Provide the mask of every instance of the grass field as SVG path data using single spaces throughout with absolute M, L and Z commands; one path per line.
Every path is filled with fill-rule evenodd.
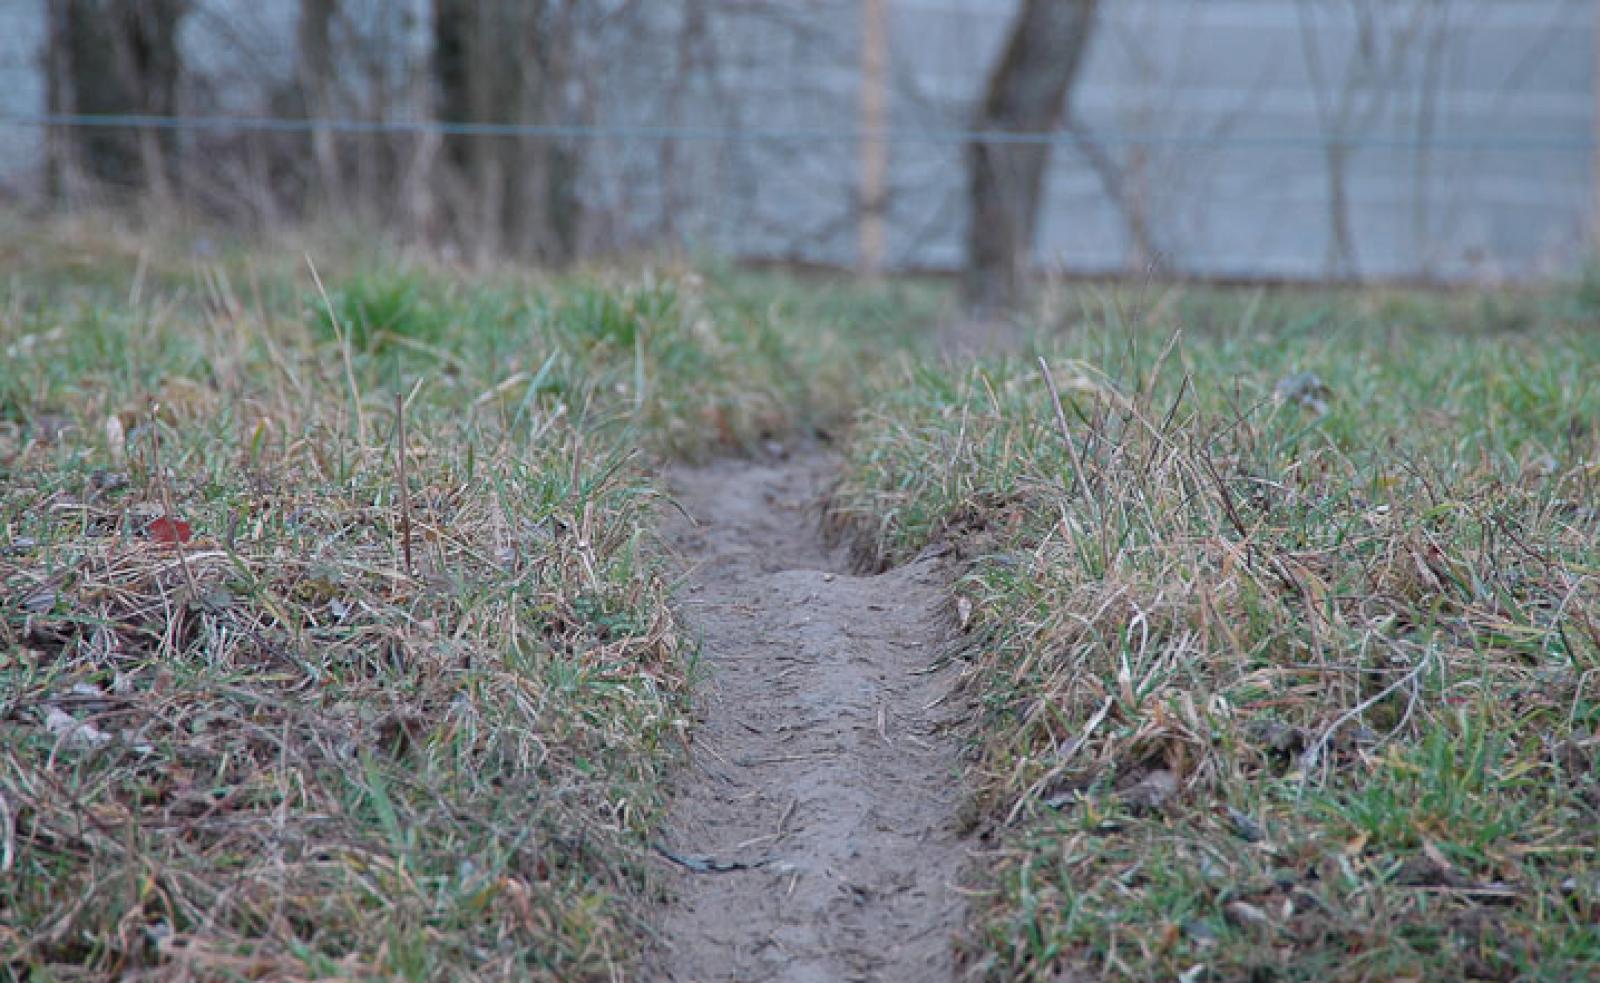
M 772 283 L 722 287 L 690 274 L 574 278 L 462 277 L 374 259 L 314 280 L 296 256 L 226 257 L 201 264 L 45 237 L 13 255 L 0 283 L 0 819 L 0 966 L 36 979 L 170 977 L 174 964 L 202 978 L 605 979 L 638 948 L 645 835 L 658 817 L 662 771 L 680 746 L 688 648 L 666 603 L 667 582 L 651 544 L 659 457 L 737 452 L 764 439 L 842 423 L 832 389 L 861 353 L 839 354 L 826 305 Z M 852 318 L 893 331 L 888 301 L 861 294 Z
M 854 434 L 835 516 L 865 533 L 867 560 L 889 564 L 936 540 L 951 542 L 967 565 L 956 590 L 971 688 L 983 699 L 971 821 L 1000 845 L 999 871 L 970 944 L 997 979 L 1581 979 L 1600 975 L 1600 337 L 1575 296 L 1340 296 L 1087 291 L 1065 301 L 1062 329 L 1026 357 L 910 370 L 875 395 Z M 1061 395 L 1057 411 L 1039 357 Z
M 828 511 L 867 565 L 883 567 L 945 542 L 960 561 L 951 607 L 975 719 L 967 823 L 996 854 L 962 946 L 992 979 L 1581 979 L 1600 971 L 1600 309 L 1584 290 L 1445 294 L 1064 287 L 1032 321 L 1032 349 L 970 362 L 911 352 L 944 298 L 940 288 L 715 273 L 471 274 L 346 250 L 314 279 L 298 253 L 160 254 L 41 233 L 0 253 L 0 968 L 33 979 L 313 979 L 613 979 L 649 939 L 647 845 L 684 732 L 694 650 L 667 603 L 671 583 L 652 536 L 663 460 L 758 450 L 766 440 L 822 433 L 846 459 Z

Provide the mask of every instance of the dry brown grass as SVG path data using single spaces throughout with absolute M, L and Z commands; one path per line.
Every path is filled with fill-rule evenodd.
M 648 474 L 650 452 L 703 453 L 826 421 L 838 405 L 804 366 L 829 357 L 838 337 L 686 275 L 555 282 L 498 275 L 467 283 L 458 274 L 347 261 L 324 295 L 283 256 L 190 257 L 117 247 L 97 260 L 87 239 L 57 236 L 12 268 L 0 299 L 0 898 L 0 968 L 37 979 L 605 979 L 622 970 L 645 931 L 637 915 L 662 773 L 679 742 L 686 647 L 670 612 L 650 533 L 659 498 Z M 819 339 L 801 350 L 796 330 Z
M 1600 354 L 1592 336 L 1547 322 L 1537 334 L 1445 333 L 1361 299 L 1331 313 L 1323 333 L 1227 331 L 1183 339 L 1086 324 L 1048 359 L 1065 404 L 1066 442 L 1038 365 L 1028 358 L 912 375 L 886 392 L 864 423 L 834 509 L 890 560 L 944 539 L 971 563 L 958 588 L 971 684 L 988 709 L 977 742 L 975 822 L 997 838 L 994 895 L 974 950 L 998 979 L 1080 973 L 1131 979 L 1579 978 L 1600 967 L 1600 694 L 1600 518 L 1596 512 Z M 1308 369 L 1327 381 L 1328 415 L 1274 395 L 1275 382 Z

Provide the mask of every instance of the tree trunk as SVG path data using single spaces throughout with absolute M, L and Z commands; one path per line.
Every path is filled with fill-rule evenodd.
M 489 0 L 434 0 L 434 66 L 439 118 L 446 123 L 494 123 L 494 101 L 487 89 L 501 67 L 491 63 L 492 52 L 487 50 L 496 32 L 488 28 L 491 16 L 500 5 Z M 445 138 L 445 201 L 458 236 L 475 247 L 483 258 L 499 251 L 501 188 L 496 143 L 509 138 L 455 135 Z
M 65 15 L 65 5 L 46 0 L 45 7 L 47 40 L 44 55 L 46 94 L 46 102 L 49 112 L 57 114 L 70 114 L 76 111 L 69 81 L 70 72 L 68 20 Z M 74 183 L 78 175 L 72 129 L 67 127 L 50 127 L 46 132 L 46 189 L 50 197 L 57 200 L 66 200 L 75 196 Z
M 529 137 L 522 145 L 521 168 L 530 179 L 520 184 L 521 222 L 516 231 L 520 252 L 560 267 L 575 259 L 580 213 L 578 195 L 579 162 L 577 150 L 569 140 L 550 136 Z M 574 5 L 544 1 L 528 25 L 523 51 L 529 54 L 521 63 L 523 71 L 520 81 L 524 118 L 543 123 L 569 122 L 562 95 L 576 74 L 571 58 L 576 32 Z
M 301 0 L 297 37 L 298 45 L 298 77 L 306 116 L 316 120 L 326 120 L 333 115 L 337 71 L 333 51 L 332 36 L 333 24 L 337 14 L 338 0 Z M 341 197 L 341 176 L 333 134 L 324 125 L 314 125 L 311 136 L 312 153 L 317 167 L 321 197 L 326 201 L 339 201 Z
M 446 122 L 555 124 L 566 121 L 562 95 L 572 77 L 573 5 L 543 0 L 434 0 L 435 64 L 439 117 Z M 577 247 L 579 162 L 575 150 L 560 138 L 540 134 L 457 136 L 448 140 L 446 160 L 454 187 L 447 197 L 464 237 L 470 235 L 483 259 L 505 250 L 559 267 L 573 259 Z
M 988 315 L 1016 307 L 1024 297 L 1050 145 L 974 142 L 967 147 L 970 205 L 966 268 L 963 285 L 964 300 L 975 313 Z M 1038 132 L 1054 130 L 1060 124 L 1094 24 L 1096 0 L 1024 0 L 1002 54 L 990 74 L 974 127 L 977 131 Z
M 433 7 L 433 73 L 435 78 L 437 118 L 448 123 L 471 121 L 473 110 L 469 89 L 472 49 L 471 36 L 473 4 L 468 0 L 435 0 Z M 446 153 L 452 165 L 459 171 L 469 171 L 472 157 L 472 141 L 461 137 L 453 137 L 446 140 Z
M 1331 278 L 1337 280 L 1355 280 L 1360 277 L 1350 216 L 1347 174 L 1351 147 L 1342 140 L 1334 139 L 1328 142 L 1325 152 L 1328 187 L 1329 229 L 1327 268 Z
M 189 8 L 189 0 L 59 0 L 46 4 L 50 25 L 48 63 L 52 74 L 47 87 L 52 111 L 66 114 L 175 116 L 182 63 L 178 42 L 180 25 Z M 61 158 L 52 162 L 52 181 L 59 189 L 70 183 L 62 172 L 77 171 L 106 187 L 119 192 L 152 191 L 164 195 L 169 187 L 177 136 L 172 131 L 118 127 L 71 127 L 56 135 L 51 144 Z

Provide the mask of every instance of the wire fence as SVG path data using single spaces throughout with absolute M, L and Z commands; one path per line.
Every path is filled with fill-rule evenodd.
M 801 0 L 790 4 L 673 0 L 633 5 L 635 21 L 575 44 L 569 86 L 582 106 L 497 122 L 453 122 L 438 103 L 424 0 L 341 0 L 338 98 L 315 109 L 283 100 L 296 89 L 294 5 L 198 0 L 188 46 L 195 57 L 179 115 L 51 112 L 37 56 L 0 39 L 0 188 L 42 195 L 55 153 L 76 134 L 157 136 L 177 155 L 180 193 L 206 210 L 255 221 L 289 221 L 355 206 L 431 241 L 470 233 L 495 212 L 546 209 L 510 182 L 555 166 L 575 168 L 579 251 L 631 250 L 661 243 L 731 258 L 858 265 L 869 241 L 881 241 L 883 269 L 949 270 L 962 263 L 966 230 L 966 149 L 973 144 L 1033 146 L 1051 151 L 1035 245 L 1041 266 L 1083 273 L 1160 267 L 1192 276 L 1506 278 L 1569 274 L 1590 258 L 1600 189 L 1596 56 L 1600 27 L 1592 0 L 1119 0 L 1103 10 L 1066 126 L 1038 132 L 979 130 L 966 124 L 1015 7 L 1013 0 Z M 451 159 L 494 141 L 560 149 L 560 159 L 501 167 L 498 187 L 467 181 Z M 880 121 L 866 121 L 863 8 L 886 6 Z M 39 16 L 17 7 L 0 11 L 12 34 L 46 44 Z
M 1081 130 L 1022 132 L 1001 130 L 750 126 L 746 127 L 607 124 L 474 123 L 419 119 L 389 120 L 228 115 L 176 116 L 116 114 L 0 113 L 0 126 L 35 128 L 70 127 L 188 132 L 246 132 L 291 134 L 396 135 L 456 137 L 514 137 L 646 142 L 674 141 L 728 143 L 806 142 L 855 144 L 870 141 L 907 145 L 966 145 L 970 144 L 1075 147 L 1089 140 L 1100 146 L 1192 149 L 1269 148 L 1323 151 L 1333 145 L 1353 151 L 1368 149 L 1466 151 L 1518 154 L 1551 152 L 1594 153 L 1598 142 L 1591 136 L 1501 133 L 1469 135 L 1438 135 L 1238 133 L 1186 134 L 1128 131 L 1096 126 L 1091 134 Z

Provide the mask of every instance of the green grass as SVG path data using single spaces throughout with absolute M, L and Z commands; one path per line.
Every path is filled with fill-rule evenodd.
M 652 540 L 658 457 L 718 454 L 837 425 L 847 410 L 833 364 L 858 365 L 886 342 L 866 330 L 883 311 L 863 299 L 860 325 L 771 298 L 754 308 L 739 281 L 675 273 L 542 280 L 508 273 L 472 276 L 376 258 L 325 269 L 326 292 L 290 257 L 248 254 L 205 262 L 108 250 L 68 264 L 58 254 L 80 248 L 47 239 L 45 257 L 18 258 L 0 292 L 0 966 L 31 979 L 195 978 L 610 979 L 641 944 L 647 836 L 662 807 L 662 778 L 683 738 L 686 649 Z M 180 547 L 175 519 L 193 533 Z
M 611 979 L 647 940 L 648 839 L 685 726 L 687 647 L 652 536 L 661 460 L 736 453 L 815 434 L 838 440 L 847 464 L 830 509 L 869 567 L 890 565 L 942 540 L 960 561 L 952 605 L 968 687 L 978 702 L 968 820 L 995 844 L 964 946 L 993 979 L 1578 979 L 1600 974 L 1600 350 L 1593 288 L 1458 294 L 1072 288 L 1042 306 L 1036 350 L 972 363 L 904 356 L 947 298 L 937 285 L 646 269 L 549 279 L 508 270 L 470 274 L 362 249 L 326 249 L 320 290 L 298 250 L 163 246 L 134 237 L 20 228 L 0 252 L 0 968 L 34 979 L 204 978 Z M 1060 390 L 1059 420 L 1036 355 Z
M 1083 289 L 1060 305 L 1038 347 L 1061 391 L 1068 445 L 1034 356 L 914 368 L 889 381 L 863 414 L 832 513 L 863 536 L 862 562 L 882 566 L 943 539 L 964 561 L 957 592 L 969 686 L 981 700 L 972 820 L 1002 845 L 968 945 L 994 978 L 1239 979 L 1575 979 L 1600 974 L 1600 436 L 1600 337 L 1580 295 L 1312 295 L 1178 290 L 1141 298 Z M 1309 371 L 1325 385 L 1326 412 L 1274 394 L 1279 381 Z

